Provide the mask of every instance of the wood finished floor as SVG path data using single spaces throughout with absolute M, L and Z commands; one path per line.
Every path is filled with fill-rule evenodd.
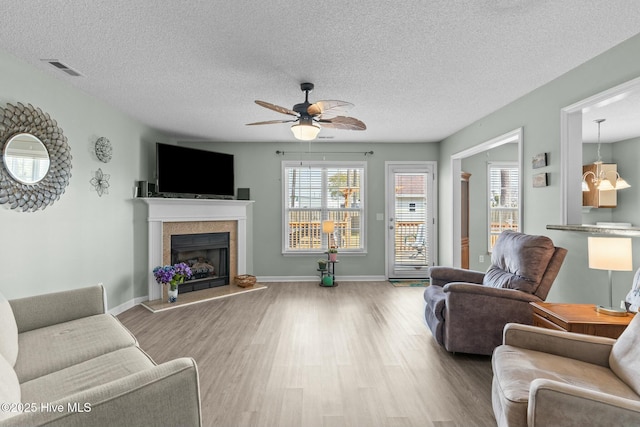
M 140 305 L 117 316 L 137 338 L 142 348 L 158 363 L 184 356 L 194 357 L 199 369 L 204 426 L 405 427 L 460 427 L 475 426 L 488 427 L 496 425 L 491 408 L 491 369 L 489 357 L 446 353 L 436 344 L 421 318 L 423 288 L 395 287 L 387 282 L 343 282 L 336 288 L 323 288 L 314 283 L 269 283 L 268 289 L 153 314 Z M 178 405 L 180 396 L 166 396 Z

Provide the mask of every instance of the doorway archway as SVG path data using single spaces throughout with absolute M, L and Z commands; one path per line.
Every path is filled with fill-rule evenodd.
M 523 136 L 523 128 L 521 127 L 452 155 L 451 158 L 451 174 L 453 205 L 453 232 L 452 257 L 454 267 L 461 267 L 461 234 L 462 212 L 460 176 L 462 171 L 462 160 L 466 158 L 509 143 L 517 143 L 519 176 L 520 189 L 519 190 L 520 197 L 519 210 L 519 217 L 522 225 L 523 222 L 522 207 L 522 172 L 523 150 L 522 144 Z

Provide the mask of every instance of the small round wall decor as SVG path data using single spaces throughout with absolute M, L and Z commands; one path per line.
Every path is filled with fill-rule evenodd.
M 105 137 L 101 137 L 96 140 L 95 146 L 95 153 L 98 159 L 104 163 L 108 163 L 112 158 L 112 146 L 109 140 Z

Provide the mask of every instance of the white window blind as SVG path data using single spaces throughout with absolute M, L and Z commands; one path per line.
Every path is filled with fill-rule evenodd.
M 287 253 L 324 252 L 330 247 L 336 247 L 341 252 L 363 252 L 365 248 L 364 229 L 364 212 L 365 162 L 294 162 L 284 161 L 283 166 L 283 216 L 284 220 L 283 251 Z M 322 223 L 326 219 L 334 222 L 334 232 L 329 234 L 322 233 Z
M 519 172 L 517 163 L 490 163 L 488 164 L 489 192 L 489 222 L 488 226 L 489 234 L 489 251 L 491 251 L 499 234 L 508 229 L 516 231 L 520 231 L 519 204 Z

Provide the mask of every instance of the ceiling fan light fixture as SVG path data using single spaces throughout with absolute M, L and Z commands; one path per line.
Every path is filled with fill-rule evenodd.
M 285 120 L 272 120 L 249 123 L 245 125 L 261 125 L 281 123 L 291 123 L 297 121 L 291 128 L 293 134 L 296 139 L 304 141 L 310 141 L 316 139 L 322 127 L 347 130 L 357 130 L 362 131 L 366 130 L 366 125 L 361 121 L 355 118 L 341 115 L 342 112 L 354 105 L 352 103 L 336 100 L 321 100 L 311 104 L 308 99 L 309 91 L 313 90 L 314 86 L 312 83 L 301 83 L 300 88 L 305 94 L 305 101 L 294 105 L 292 109 L 283 107 L 263 101 L 255 100 L 255 103 L 270 110 L 283 114 L 296 117 L 295 121 L 291 119 Z
M 291 130 L 295 138 L 299 140 L 306 141 L 310 141 L 316 139 L 317 136 L 320 130 L 319 126 L 312 124 L 299 123 L 291 126 Z

